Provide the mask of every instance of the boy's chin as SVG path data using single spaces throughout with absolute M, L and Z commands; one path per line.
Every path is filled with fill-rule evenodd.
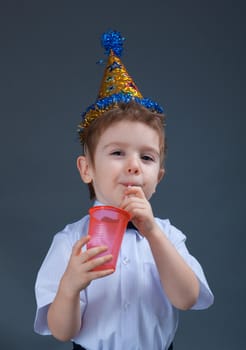
M 116 201 L 118 202 L 114 201 L 111 201 L 113 202 L 109 202 L 107 205 L 115 207 L 119 207 L 118 208 L 120 207 L 120 202 Z
M 106 200 L 102 201 L 98 200 L 101 204 L 107 206 L 120 207 L 121 201 L 113 200 Z

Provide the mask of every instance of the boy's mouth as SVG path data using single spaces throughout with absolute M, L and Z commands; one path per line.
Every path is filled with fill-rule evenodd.
M 142 187 L 141 186 L 140 184 L 136 184 L 131 182 L 125 182 L 127 183 L 122 183 L 123 186 L 128 187 L 136 187 L 134 186 L 138 187 Z

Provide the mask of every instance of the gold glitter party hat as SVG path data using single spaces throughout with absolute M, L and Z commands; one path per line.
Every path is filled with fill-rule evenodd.
M 103 46 L 108 57 L 106 66 L 101 84 L 96 102 L 88 107 L 82 115 L 82 121 L 79 125 L 78 130 L 80 140 L 83 145 L 83 130 L 89 126 L 92 122 L 94 120 L 110 109 L 115 108 L 120 103 L 128 103 L 133 100 L 154 112 L 159 113 L 163 113 L 162 107 L 148 98 L 144 98 L 131 77 L 128 73 L 120 58 L 123 50 L 123 41 L 125 40 L 118 31 L 110 31 L 103 34 L 101 40 Z
M 115 55 L 112 49 L 111 49 L 102 81 L 98 96 L 99 99 L 107 97 L 111 95 L 121 93 L 128 94 L 134 97 L 143 98 L 140 92 L 133 81 L 133 80 L 128 73 L 125 67 L 122 63 L 119 57 Z

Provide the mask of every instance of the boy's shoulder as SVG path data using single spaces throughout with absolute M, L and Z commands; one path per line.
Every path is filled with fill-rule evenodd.
M 155 219 L 157 223 L 163 232 L 171 242 L 175 244 L 178 242 L 187 240 L 186 239 L 186 237 L 181 230 L 180 230 L 171 223 L 169 219 L 163 219 L 156 217 L 155 218 Z
M 88 230 L 89 216 L 88 214 L 80 219 L 74 222 L 68 224 L 62 229 L 55 234 L 54 239 L 56 240 L 60 239 L 64 239 L 64 238 L 72 241 L 73 242 L 80 239 L 81 237 L 86 235 Z

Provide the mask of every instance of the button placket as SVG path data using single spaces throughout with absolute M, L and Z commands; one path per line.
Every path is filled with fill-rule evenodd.
M 125 266 L 126 265 L 130 262 L 130 259 L 126 256 L 124 256 L 123 260 L 122 258 L 122 262 Z

